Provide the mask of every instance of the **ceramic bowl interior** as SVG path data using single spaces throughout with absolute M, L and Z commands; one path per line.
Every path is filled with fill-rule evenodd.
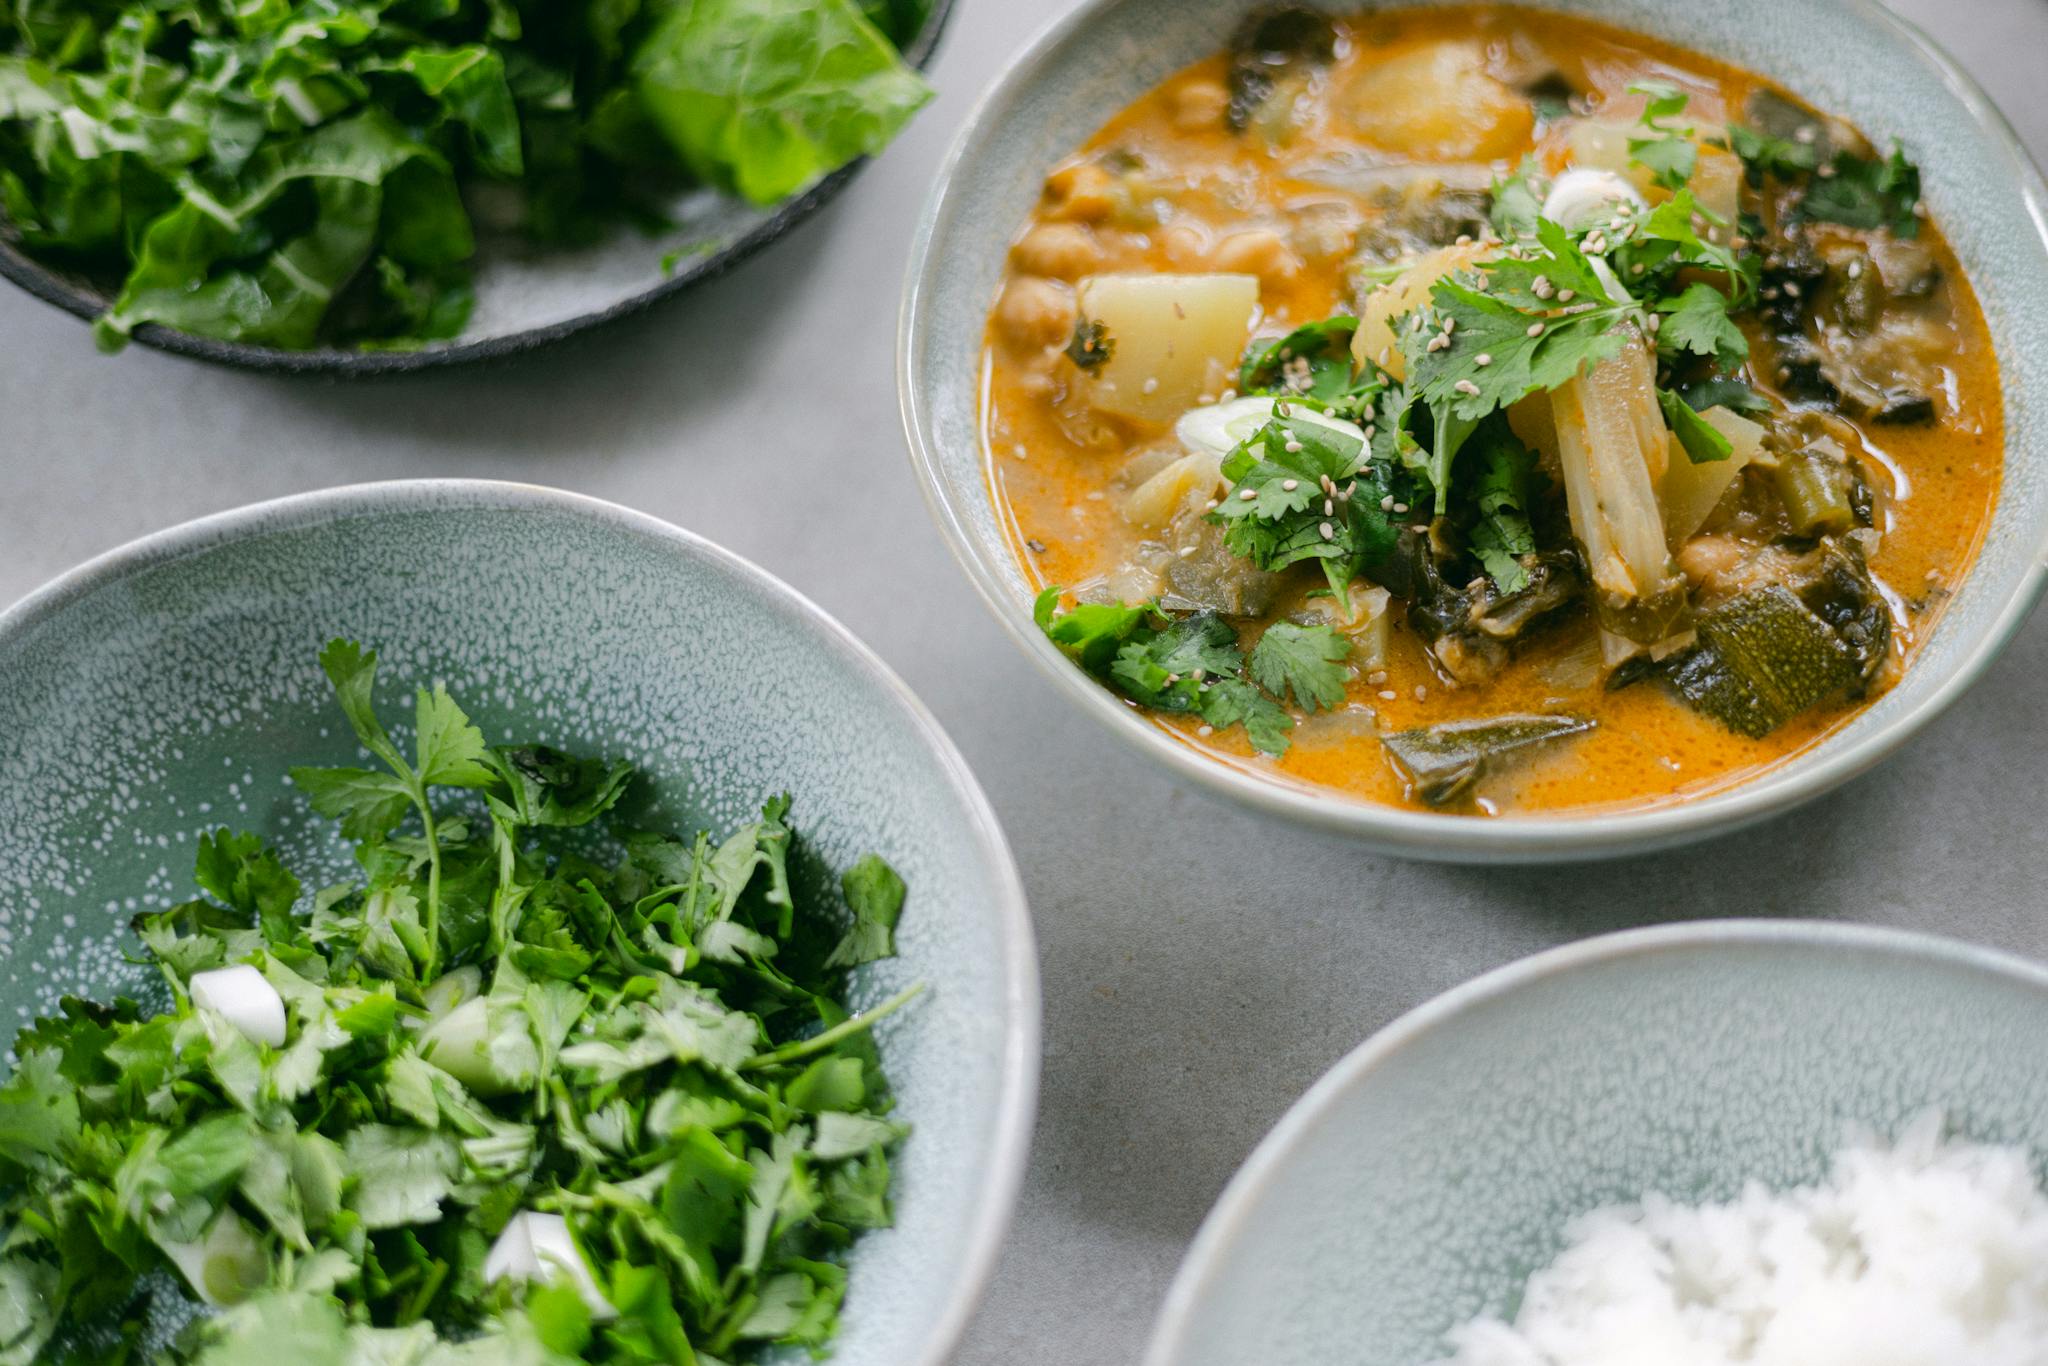
M 295 350 L 215 339 L 152 324 L 137 328 L 133 339 L 140 344 L 212 362 L 265 372 L 366 376 L 429 369 L 523 353 L 620 318 L 723 273 L 781 238 L 847 187 L 867 162 L 861 159 L 780 204 L 763 207 L 706 188 L 690 192 L 666 207 L 670 223 L 654 234 L 622 226 L 597 243 L 579 248 L 537 248 L 517 236 L 480 231 L 472 316 L 461 336 L 412 351 L 333 349 Z M 28 253 L 12 237 L 0 230 L 0 276 L 81 319 L 96 319 L 112 302 L 104 283 L 54 268 Z M 954 1 L 935 0 L 923 28 L 904 50 L 904 60 L 921 70 L 930 66 Z
M 1403 1018 L 1338 1065 L 1287 1115 L 1226 1191 L 1181 1268 L 1146 1366 L 1418 1366 L 1441 1356 L 1443 1332 L 1480 1312 L 1512 1314 L 1521 1283 L 1560 1251 L 1564 1221 L 1588 1209 L 1655 1191 L 1688 1203 L 1733 1198 L 1748 1177 L 1782 1188 L 1818 1179 L 1852 1123 L 1889 1135 L 1926 1106 L 1942 1107 L 1956 1132 L 1973 1140 L 2021 1144 L 2048 1158 L 2048 972 L 2015 959 L 1937 939 L 1866 929 L 1725 921 L 1611 936 L 1541 955 L 1471 983 Z
M 894 863 L 912 888 L 895 959 L 862 971 L 856 997 L 869 1002 L 916 980 L 931 990 L 878 1031 L 903 1116 L 916 1127 L 898 1161 L 897 1226 L 858 1242 L 837 1359 L 844 1366 L 925 1366 L 943 1359 L 984 1283 L 1021 1179 L 1036 1081 L 1039 996 L 1029 923 L 1014 867 L 982 795 L 932 718 L 864 647 L 784 585 L 700 539 L 622 509 L 541 489 L 453 481 L 378 485 L 282 501 L 196 523 L 113 552 L 0 616 L 0 773 L 0 1007 L 15 1020 L 52 1010 L 61 995 L 146 994 L 153 973 L 130 962 L 134 913 L 189 897 L 196 834 L 225 823 L 275 840 L 311 888 L 346 876 L 345 847 L 284 780 L 290 764 L 361 762 L 314 660 L 322 641 L 342 633 L 379 650 L 379 702 L 389 722 L 407 716 L 414 683 L 443 679 L 488 735 L 631 759 L 647 776 L 628 800 L 649 828 L 731 828 L 775 792 L 793 792 L 804 875 L 820 886 L 869 849 Z
M 2048 524 L 2048 222 L 2048 187 L 1984 95 L 1919 33 L 1869 0 L 1746 0 L 1684 6 L 1664 0 L 1548 0 L 1543 6 L 1648 31 L 1768 75 L 1825 109 L 1847 116 L 1879 141 L 1896 136 L 1921 159 L 1928 202 L 1973 278 L 2002 362 L 2008 441 L 2004 494 L 1977 564 L 1901 685 L 1805 755 L 1729 792 L 1686 803 L 1616 816 L 1474 819 L 1378 807 L 1251 775 L 1209 760 L 1129 709 L 1070 665 L 1030 624 L 1031 587 L 1012 553 L 986 483 L 979 419 L 984 321 L 998 290 L 1009 244 L 1039 196 L 1044 174 L 1118 110 L 1179 68 L 1218 49 L 1255 0 L 1187 0 L 1166 9 L 1145 0 L 1092 0 L 1046 34 L 989 95 L 958 141 L 920 232 L 904 299 L 898 378 L 914 458 L 937 518 L 982 595 L 1017 640 L 1081 707 L 1149 756 L 1205 786 L 1290 818 L 1349 832 L 1392 852 L 1449 859 L 1518 861 L 1597 856 L 1674 844 L 1738 826 L 1817 794 L 1875 763 L 1965 688 L 2024 618 L 2041 587 Z M 1432 0 L 1316 0 L 1331 11 L 1400 8 Z

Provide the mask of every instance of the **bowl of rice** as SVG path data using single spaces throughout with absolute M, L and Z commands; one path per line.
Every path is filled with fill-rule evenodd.
M 1228 1187 L 1190 1250 L 1156 1328 L 1145 1366 L 1847 1366 L 2041 1366 L 2048 1347 L 2048 969 L 2003 954 L 1937 938 L 1853 926 L 1743 921 L 1698 923 L 1596 938 L 1509 965 L 1412 1011 L 1341 1061 L 1286 1115 Z

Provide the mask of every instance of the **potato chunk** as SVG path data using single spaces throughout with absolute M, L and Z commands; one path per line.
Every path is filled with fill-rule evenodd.
M 1499 250 L 1482 242 L 1445 247 L 1416 258 L 1404 273 L 1369 294 L 1361 322 L 1353 338 L 1353 355 L 1360 365 L 1371 360 L 1397 379 L 1405 379 L 1405 363 L 1392 328 L 1394 321 L 1429 302 L 1431 286 L 1444 277 L 1467 267 Z
M 1254 276 L 1234 274 L 1111 274 L 1083 278 L 1078 287 L 1081 315 L 1105 329 L 1112 353 L 1082 389 L 1091 405 L 1100 411 L 1149 423 L 1167 423 L 1188 409 L 1239 362 L 1259 301 L 1259 283 Z
M 1717 405 L 1701 412 L 1702 418 L 1731 442 L 1731 456 L 1721 461 L 1694 464 L 1686 454 L 1675 436 L 1669 438 L 1669 463 L 1658 488 L 1669 545 L 1676 549 L 1686 544 L 1712 514 L 1741 470 L 1759 455 L 1764 430 L 1760 425 Z
M 1383 148 L 1423 160 L 1488 160 L 1513 156 L 1528 150 L 1535 116 L 1529 101 L 1485 72 L 1483 51 L 1477 43 L 1447 42 L 1415 47 L 1371 68 L 1344 95 L 1350 122 L 1361 135 Z

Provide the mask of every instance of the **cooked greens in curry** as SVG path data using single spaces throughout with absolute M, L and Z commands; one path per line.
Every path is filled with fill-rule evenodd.
M 989 323 L 989 473 L 1040 595 L 1038 622 L 1083 669 L 1216 757 L 1372 799 L 1493 812 L 1668 800 L 1726 785 L 1808 744 L 1895 680 L 1972 558 L 1997 493 L 2002 435 L 1995 366 L 1975 297 L 1925 210 L 1915 162 L 1751 75 L 1637 35 L 1566 17 L 1490 8 L 1339 19 L 1293 7 L 1254 15 L 1221 54 L 1180 73 L 1117 117 L 1048 178 Z

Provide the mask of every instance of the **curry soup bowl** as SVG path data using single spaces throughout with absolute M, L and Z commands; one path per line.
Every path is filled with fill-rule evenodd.
M 2026 617 L 2041 590 L 2048 539 L 2048 330 L 2048 186 L 1984 94 L 1922 34 L 1869 0 L 1742 0 L 1718 7 L 1651 0 L 1562 0 L 1541 7 L 1650 34 L 1777 81 L 1816 107 L 1851 120 L 1881 146 L 1896 135 L 1921 156 L 1925 202 L 1975 286 L 1999 360 L 2006 435 L 2002 489 L 1977 558 L 1895 687 L 1817 740 L 1751 777 L 1654 803 L 1485 818 L 1371 804 L 1260 769 L 1262 761 L 1220 762 L 1131 707 L 1079 670 L 1033 623 L 1033 585 L 1013 550 L 1008 506 L 991 494 L 981 400 L 989 381 L 983 329 L 1002 283 L 1013 235 L 1039 202 L 1045 174 L 1093 135 L 1103 121 L 1185 66 L 1220 49 L 1259 0 L 1198 0 L 1164 9 L 1141 0 L 1089 0 L 1049 29 L 989 93 L 957 141 L 918 231 L 903 300 L 899 341 L 899 396 L 914 464 L 940 529 L 990 609 L 1075 706 L 1173 774 L 1274 816 L 1349 834 L 1384 852 L 1442 860 L 1522 863 L 1603 857 L 1664 848 L 1732 830 L 1787 810 L 1873 767 L 1957 698 L 1980 675 Z M 1432 0 L 1316 0 L 1322 10 L 1379 13 L 1430 5 Z
M 1684 1204 L 1732 1200 L 1752 1178 L 1778 1190 L 1816 1181 L 1855 1125 L 1891 1140 L 1909 1120 L 1935 1107 L 1960 1139 L 2030 1148 L 2038 1171 L 2048 1156 L 2048 970 L 2010 956 L 1933 937 L 1860 927 L 1761 922 L 1705 922 L 1601 937 L 1534 956 L 1455 989 L 1398 1020 L 1335 1066 L 1288 1112 L 1228 1186 L 1191 1248 L 1163 1310 L 1144 1366 L 1316 1365 L 1413 1366 L 1445 1356 L 1444 1333 L 1481 1313 L 1512 1316 L 1522 1283 L 1563 1248 L 1567 1220 L 1592 1209 L 1661 1194 Z
M 911 889 L 895 957 L 856 974 L 853 999 L 868 1005 L 915 981 L 929 989 L 877 1029 L 902 1116 L 914 1129 L 897 1156 L 896 1226 L 857 1241 L 836 1359 L 850 1366 L 935 1366 L 947 1357 L 988 1277 L 1021 1180 L 1035 1098 L 1040 1004 L 1032 935 L 1019 880 L 994 817 L 951 743 L 903 683 L 840 626 L 778 580 L 697 536 L 616 506 L 542 488 L 462 480 L 376 484 L 286 499 L 196 521 L 110 552 L 0 614 L 0 887 L 0 1003 L 22 1021 L 53 1010 L 61 996 L 142 995 L 153 977 L 127 927 L 135 911 L 188 898 L 197 835 L 220 824 L 259 832 L 299 866 L 340 877 L 348 848 L 284 779 L 291 764 L 357 762 L 314 656 L 328 638 L 345 634 L 379 650 L 386 709 L 417 681 L 444 680 L 488 735 L 629 760 L 642 772 L 626 801 L 647 828 L 728 830 L 786 790 L 800 841 L 799 875 L 824 880 L 872 849 L 899 869 Z

